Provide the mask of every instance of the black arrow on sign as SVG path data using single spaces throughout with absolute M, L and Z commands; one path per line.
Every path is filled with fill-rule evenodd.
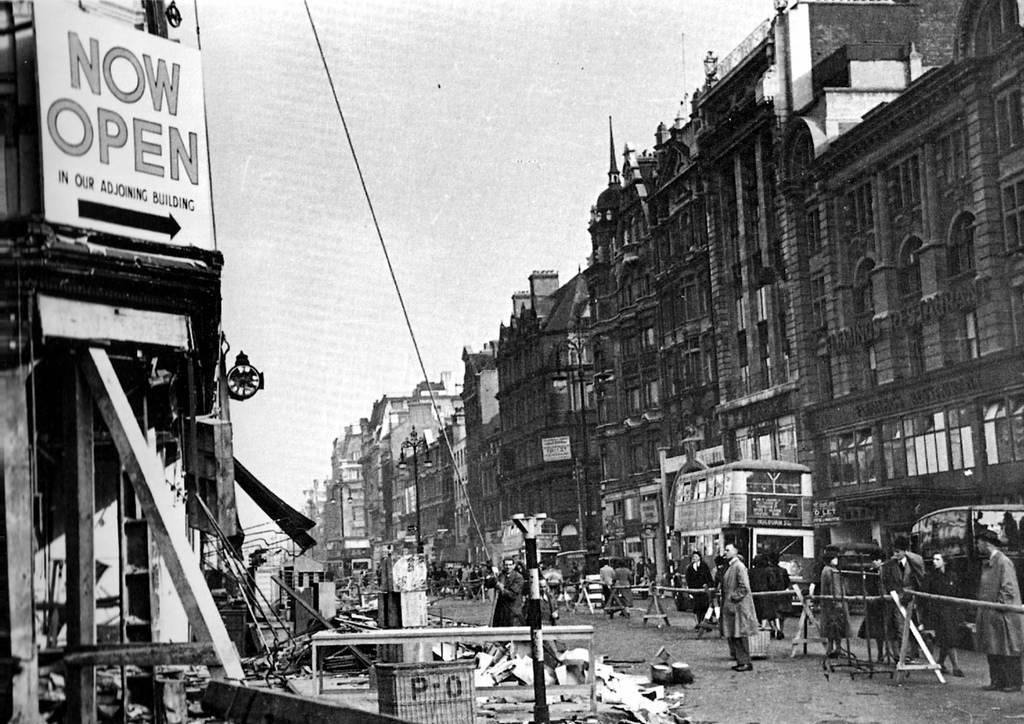
M 168 234 L 172 240 L 181 227 L 172 215 L 162 216 L 84 200 L 78 199 L 78 213 L 81 217 L 118 225 L 130 227 L 163 234 Z

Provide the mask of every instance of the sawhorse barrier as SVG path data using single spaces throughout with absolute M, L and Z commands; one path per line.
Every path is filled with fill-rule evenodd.
M 803 645 L 803 654 L 807 655 L 807 644 L 812 643 L 819 643 L 826 646 L 826 639 L 820 635 L 820 624 L 816 617 L 811 604 L 814 596 L 815 584 L 809 586 L 808 595 L 804 596 L 798 585 L 794 584 L 792 589 L 801 609 L 796 634 L 792 637 L 790 659 L 795 657 L 799 646 Z M 812 627 L 816 635 L 811 635 Z
M 667 615 L 661 606 L 658 594 L 660 590 L 653 584 L 650 585 L 650 602 L 646 612 L 643 616 L 643 624 L 646 625 L 647 621 L 651 619 L 655 619 L 659 621 L 658 628 L 664 626 L 668 627 L 671 625 Z

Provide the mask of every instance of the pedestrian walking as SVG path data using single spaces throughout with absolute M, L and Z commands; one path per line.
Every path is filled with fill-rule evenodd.
M 979 608 L 976 617 L 976 626 L 978 649 L 987 655 L 990 681 L 983 689 L 1007 692 L 1019 692 L 1022 687 L 1022 674 L 1021 657 L 1024 650 L 1024 621 L 1021 614 Z M 977 598 L 981 601 L 1021 606 L 1021 596 L 1013 563 L 1001 550 L 1002 543 L 996 533 L 986 528 L 978 528 L 975 535 L 977 548 L 983 560 Z
M 885 658 L 885 643 L 887 639 L 885 628 L 886 607 L 885 602 L 878 597 L 882 594 L 880 573 L 884 563 L 884 554 L 881 548 L 875 548 L 866 554 L 870 563 L 864 573 L 863 579 L 864 595 L 866 599 L 865 608 L 865 614 L 858 631 L 858 638 L 875 641 L 876 647 L 876 659 L 880 664 Z
M 620 561 L 618 566 L 614 568 L 613 595 L 613 602 L 608 607 L 609 616 L 613 618 L 616 612 L 621 613 L 623 617 L 629 617 L 629 608 L 633 605 L 632 580 L 632 572 L 625 561 Z
M 505 558 L 503 562 L 503 569 L 494 582 L 496 594 L 492 623 L 495 627 L 518 626 L 523 625 L 523 594 L 525 582 L 524 578 L 516 569 L 515 561 L 511 558 Z
M 788 571 L 780 565 L 780 555 L 774 551 L 769 554 L 770 572 L 770 591 L 790 591 L 792 585 Z M 784 639 L 784 623 L 791 604 L 791 598 L 780 596 L 772 599 L 775 603 L 775 617 L 773 625 L 773 638 L 780 640 Z
M 849 637 L 849 615 L 847 603 L 845 600 L 846 590 L 839 564 L 839 549 L 835 546 L 830 545 L 825 548 L 823 559 L 823 565 L 820 578 L 821 612 L 821 625 L 822 635 L 826 640 L 826 658 L 836 658 L 841 654 L 843 641 Z
M 710 603 L 710 596 L 709 591 L 714 585 L 714 580 L 710 568 L 704 561 L 700 553 L 695 552 L 691 554 L 690 564 L 685 569 L 685 587 L 691 589 L 704 589 L 704 593 L 691 593 L 695 623 L 694 630 L 698 629 L 707 614 Z
M 602 587 L 602 591 L 604 596 L 604 605 L 607 606 L 611 600 L 612 591 L 615 581 L 615 570 L 611 565 L 609 560 L 605 559 L 599 570 L 599 574 Z
M 927 628 L 934 631 L 935 643 L 938 650 L 937 659 L 943 673 L 948 673 L 944 663 L 948 656 L 952 667 L 952 676 L 963 677 L 964 673 L 959 666 L 957 653 L 955 647 L 961 619 L 959 608 L 945 603 L 930 600 L 926 602 L 924 619 Z M 960 593 L 957 580 L 953 573 L 948 570 L 944 557 L 940 552 L 932 555 L 933 569 L 926 574 L 923 588 L 925 592 L 943 596 L 958 597 Z
M 751 594 L 748 573 L 735 545 L 731 543 L 725 547 L 725 557 L 728 562 L 722 580 L 723 601 L 721 618 L 724 635 L 728 638 L 730 654 L 738 662 L 731 668 L 736 671 L 751 671 L 753 667 L 750 658 L 748 637 L 758 633 L 758 624 Z
M 715 566 L 713 570 L 713 575 L 715 583 L 715 590 L 712 605 L 717 613 L 717 622 L 720 638 L 725 636 L 722 620 L 721 611 L 721 606 L 723 599 L 723 585 L 725 572 L 728 567 L 728 560 L 725 555 L 718 555 L 714 559 Z

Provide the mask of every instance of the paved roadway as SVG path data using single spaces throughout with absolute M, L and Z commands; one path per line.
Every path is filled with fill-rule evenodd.
M 697 639 L 692 614 L 676 612 L 669 599 L 665 600 L 671 626 L 658 629 L 650 622 L 645 626 L 641 617 L 648 601 L 637 599 L 631 619 L 616 616 L 612 621 L 600 614 L 562 612 L 560 624 L 593 623 L 598 654 L 612 661 L 631 662 L 614 664 L 616 669 L 636 674 L 649 674 L 649 666 L 662 645 L 678 660 L 688 662 L 697 680 L 685 690 L 687 703 L 679 710 L 695 724 L 715 722 L 729 723 L 773 722 L 830 724 L 880 722 L 927 722 L 934 724 L 949 722 L 1003 722 L 1024 721 L 1024 693 L 983 692 L 980 687 L 988 682 L 985 656 L 972 652 L 960 652 L 965 678 L 947 677 L 947 685 L 940 684 L 932 672 L 914 672 L 900 681 L 878 675 L 873 678 L 837 673 L 825 677 L 821 645 L 810 645 L 809 654 L 790 659 L 790 641 L 771 641 L 767 660 L 755 660 L 753 673 L 731 672 L 726 643 L 716 633 Z M 432 604 L 430 612 L 469 623 L 486 624 L 490 614 L 490 603 L 443 599 Z M 864 643 L 852 639 L 855 654 L 865 655 Z M 796 620 L 787 620 L 787 635 L 796 630 Z

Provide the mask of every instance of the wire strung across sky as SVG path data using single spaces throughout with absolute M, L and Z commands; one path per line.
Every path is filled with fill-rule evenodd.
M 425 384 L 431 400 L 432 407 L 449 455 L 452 461 L 452 469 L 457 484 L 461 487 L 472 522 L 482 544 L 486 547 L 487 542 L 482 532 L 466 488 L 466 482 L 461 475 L 455 461 L 454 452 L 441 415 L 438 403 L 423 360 L 414 330 L 411 323 L 404 300 L 365 180 L 354 144 L 346 121 L 318 32 L 308 4 L 308 0 L 304 0 L 304 4 L 313 34 L 351 154 L 373 223 L 388 269 Z M 420 506 L 421 502 L 417 495 L 416 506 Z

